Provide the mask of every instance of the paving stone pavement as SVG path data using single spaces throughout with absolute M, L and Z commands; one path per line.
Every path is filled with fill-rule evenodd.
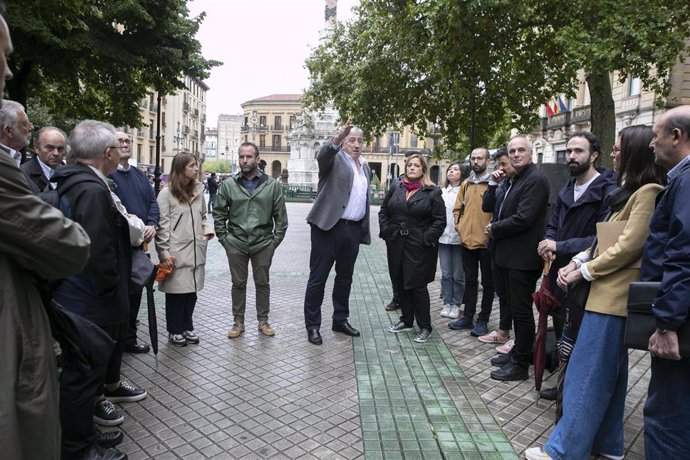
M 439 281 L 430 285 L 435 332 L 426 344 L 413 343 L 414 333 L 388 334 L 384 329 L 398 317 L 383 310 L 391 295 L 386 266 L 385 247 L 378 238 L 360 251 L 351 297 L 351 323 L 362 331 L 362 337 L 353 339 L 330 331 L 332 277 L 327 286 L 324 303 L 323 346 L 308 344 L 303 321 L 303 297 L 307 279 L 310 244 L 309 229 L 305 221 L 310 204 L 288 203 L 290 226 L 285 240 L 275 254 L 271 274 L 271 324 L 276 330 L 276 337 L 264 337 L 257 329 L 254 312 L 254 289 L 250 275 L 247 292 L 246 332 L 237 339 L 225 337 L 232 322 L 230 303 L 230 277 L 224 250 L 214 239 L 209 246 L 205 289 L 200 292 L 194 318 L 201 344 L 178 348 L 167 343 L 163 295 L 156 292 L 160 345 L 159 356 L 125 354 L 122 377 L 148 390 L 149 396 L 141 402 L 121 404 L 127 418 L 122 427 L 126 437 L 120 448 L 132 459 L 267 459 L 515 459 L 528 447 L 543 443 L 551 429 L 554 412 L 553 404 L 538 400 L 532 380 L 516 383 L 495 382 L 488 378 L 493 347 L 478 342 L 465 331 L 451 331 L 440 316 Z M 626 459 L 643 459 L 642 410 L 649 377 L 649 359 L 644 352 L 630 354 L 629 396 L 626 405 Z M 149 343 L 145 311 L 142 305 L 140 339 Z M 377 235 L 377 207 L 372 207 L 372 235 Z M 488 324 L 495 326 L 499 320 L 497 305 Z M 546 373 L 545 387 L 557 378 Z

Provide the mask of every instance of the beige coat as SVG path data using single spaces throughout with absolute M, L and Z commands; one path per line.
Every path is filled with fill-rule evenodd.
M 642 256 L 644 245 L 649 233 L 649 226 L 655 207 L 656 197 L 663 187 L 657 184 L 647 184 L 640 188 L 630 197 L 622 210 L 612 215 L 609 221 L 627 221 L 624 230 L 614 245 L 610 247 L 602 254 L 596 255 L 595 259 L 587 263 L 586 267 L 590 274 L 594 278 L 585 309 L 588 311 L 623 317 L 627 316 L 627 298 L 630 283 L 640 279 L 639 268 L 630 267 Z
M 209 234 L 213 235 L 215 230 L 207 223 L 206 206 L 202 191 L 202 184 L 198 183 L 191 203 L 180 203 L 170 192 L 168 188 L 163 189 L 160 193 L 157 200 L 160 208 L 160 217 L 159 228 L 156 235 L 156 247 L 159 259 L 163 260 L 170 256 L 175 256 L 175 267 L 172 273 L 163 281 L 159 283 L 159 291 L 176 294 L 197 292 L 203 289 L 204 282 L 207 242 L 204 236 Z

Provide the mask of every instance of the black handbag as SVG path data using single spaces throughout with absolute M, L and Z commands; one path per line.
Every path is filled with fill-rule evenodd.
M 652 303 L 657 294 L 660 284 L 659 282 L 632 282 L 629 289 L 627 309 L 628 311 L 624 338 L 624 342 L 627 348 L 642 350 L 648 350 L 649 340 L 657 329 L 656 320 L 652 310 Z M 677 331 L 680 353 L 682 357 L 690 357 L 690 322 L 687 322 L 682 328 Z
M 138 292 L 142 290 L 146 286 L 153 275 L 155 267 L 145 252 L 139 248 L 132 248 L 132 271 L 129 286 L 131 291 Z

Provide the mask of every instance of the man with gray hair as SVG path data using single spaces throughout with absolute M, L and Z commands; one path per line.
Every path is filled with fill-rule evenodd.
M 333 304 L 332 330 L 350 336 L 360 336 L 359 332 L 349 324 L 349 299 L 355 262 L 358 254 L 360 244 L 370 244 L 369 209 L 369 188 L 371 173 L 369 166 L 360 155 L 363 144 L 363 132 L 349 121 L 334 138 L 323 145 L 317 156 L 319 182 L 317 196 L 307 219 L 311 227 L 310 273 L 304 300 L 305 323 L 309 342 L 316 345 L 322 345 L 320 330 L 322 305 L 326 281 L 334 264 L 336 273 L 332 294 Z
M 64 158 L 66 151 L 66 134 L 60 129 L 52 126 L 48 126 L 40 129 L 34 138 L 34 154 L 31 160 L 21 165 L 21 168 L 27 176 L 30 182 L 29 185 L 33 188 L 36 193 L 49 191 L 55 188 L 56 184 L 51 179 L 56 168 L 63 163 Z
M 22 105 L 14 101 L 8 100 L 4 100 L 0 109 L 0 150 L 5 151 L 16 163 L 19 167 L 22 159 L 22 155 L 21 150 L 28 146 L 33 128 Z
M 117 343 L 108 362 L 86 379 L 69 356 L 65 356 L 61 378 L 60 401 L 63 432 L 63 454 L 64 458 L 100 457 L 92 421 L 108 426 L 119 425 L 125 419 L 105 396 L 116 402 L 137 401 L 147 396 L 145 391 L 120 380 L 120 368 L 127 330 L 127 321 L 129 305 L 128 288 L 131 266 L 131 247 L 127 220 L 114 203 L 106 177 L 117 169 L 120 147 L 114 127 L 110 124 L 87 119 L 76 126 L 70 136 L 70 151 L 67 165 L 59 167 L 51 178 L 58 183 L 57 190 L 61 198 L 66 196 L 71 217 L 83 226 L 92 241 L 91 252 L 88 262 L 82 271 L 59 282 L 54 291 L 55 299 L 72 312 L 95 323 Z

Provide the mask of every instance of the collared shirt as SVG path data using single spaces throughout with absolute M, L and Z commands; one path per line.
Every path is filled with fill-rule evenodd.
M 362 220 L 365 216 L 366 212 L 367 194 L 368 192 L 367 188 L 368 184 L 364 166 L 365 162 L 361 156 L 356 160 L 353 159 L 345 152 L 350 162 L 354 175 L 352 186 L 348 203 L 341 218 L 349 220 L 356 221 Z M 358 172 L 355 161 L 359 162 L 360 167 Z
M 263 174 L 259 169 L 256 175 L 251 179 L 246 178 L 244 175 L 241 175 L 239 179 L 240 183 L 246 188 L 250 195 L 253 195 L 259 182 L 260 178 Z
M 670 182 L 679 175 L 681 170 L 684 166 L 686 163 L 690 162 L 690 155 L 688 155 L 675 166 L 667 173 L 668 182 Z
M 56 189 L 58 183 L 54 182 L 50 182 L 50 177 L 51 179 L 53 172 L 54 174 L 54 169 L 50 168 L 51 167 L 47 165 L 39 158 L 41 157 L 36 156 L 36 158 L 42 170 L 44 175 L 49 181 L 52 189 Z
M 2 145 L 9 155 L 16 163 L 18 167 L 20 166 L 21 162 L 21 152 L 15 150 L 3 144 Z

